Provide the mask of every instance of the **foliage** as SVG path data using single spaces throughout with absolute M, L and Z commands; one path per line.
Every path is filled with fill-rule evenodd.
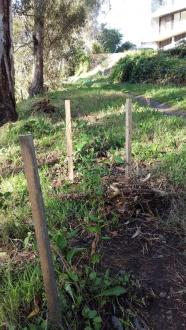
M 145 98 L 152 98 L 152 99 L 161 103 L 165 103 L 178 109 L 186 110 L 186 100 L 185 96 L 186 92 L 186 87 L 184 86 L 180 87 L 182 86 L 177 87 L 172 85 L 165 85 L 165 86 L 157 84 L 142 84 L 126 83 L 124 89 L 126 93 L 130 93 L 144 95 Z
M 124 157 L 124 115 L 123 110 L 124 96 L 127 86 L 108 84 L 97 81 L 97 87 L 66 86 L 64 90 L 51 93 L 48 96 L 51 102 L 57 109 L 56 114 L 49 116 L 45 114 L 32 115 L 32 104 L 41 97 L 21 102 L 18 106 L 20 118 L 19 122 L 5 126 L 1 129 L 0 152 L 0 169 L 6 168 L 10 172 L 1 178 L 0 193 L 0 224 L 1 228 L 0 237 L 1 246 L 7 246 L 12 252 L 16 251 L 14 261 L 20 256 L 15 267 L 12 263 L 0 267 L 0 292 L 2 298 L 0 304 L 0 327 L 12 326 L 17 329 L 36 329 L 40 330 L 46 328 L 46 302 L 44 296 L 43 287 L 36 249 L 36 245 L 31 213 L 26 184 L 23 172 L 18 170 L 22 165 L 18 136 L 22 133 L 33 132 L 38 160 L 44 157 L 52 157 L 53 153 L 60 155 L 57 163 L 53 165 L 44 165 L 39 168 L 40 179 L 45 201 L 46 212 L 60 296 L 64 329 L 101 329 L 105 321 L 111 326 L 110 315 L 116 315 L 121 322 L 122 326 L 131 329 L 135 328 L 133 320 L 137 313 L 133 307 L 142 304 L 139 300 L 133 305 L 137 298 L 134 294 L 135 284 L 125 271 L 116 275 L 106 270 L 102 271 L 102 253 L 98 248 L 92 251 L 92 243 L 97 236 L 101 244 L 111 238 L 111 232 L 118 230 L 119 222 L 116 214 L 111 214 L 108 220 L 105 210 L 105 197 L 102 183 L 104 177 L 110 175 L 110 167 L 117 165 L 122 166 Z M 132 144 L 134 163 L 150 169 L 156 180 L 161 180 L 165 177 L 170 182 L 180 189 L 185 183 L 186 174 L 185 129 L 185 119 L 172 116 L 166 116 L 151 109 L 134 104 L 134 131 Z M 77 180 L 74 184 L 69 183 L 66 177 L 67 166 L 66 160 L 64 104 L 64 99 L 71 99 L 73 112 L 73 139 L 75 171 Z M 81 193 L 85 195 L 85 199 L 81 200 L 71 198 Z M 67 195 L 71 195 L 69 200 L 61 198 Z
M 133 82 L 131 83 L 146 82 L 153 83 L 153 82 L 166 84 L 170 83 L 178 85 L 183 85 L 186 81 L 186 74 L 185 61 L 176 57 L 170 56 L 163 52 L 144 51 L 140 52 L 132 53 L 121 59 L 118 63 L 114 68 L 111 75 L 112 80 L 118 82 Z
M 184 41 L 180 43 L 177 47 L 169 49 L 170 50 L 165 51 L 165 53 L 169 55 L 178 57 L 183 58 L 185 58 L 186 56 L 186 41 Z
M 98 35 L 98 40 L 100 44 L 101 44 L 105 51 L 106 52 L 111 53 L 115 53 L 120 44 L 122 39 L 122 35 L 117 29 L 113 29 L 107 28 L 103 25 L 102 25 L 100 33 Z
M 130 50 L 136 49 L 136 45 L 130 42 L 131 41 L 127 41 L 122 44 L 122 45 L 117 48 L 117 52 L 122 52 Z
M 99 54 L 104 53 L 104 49 L 102 45 L 98 42 L 94 42 L 92 45 L 92 53 L 95 54 Z
M 58 1 L 46 0 L 45 21 L 44 50 L 44 78 L 46 85 L 52 89 L 60 86 L 62 78 L 73 74 L 77 68 L 79 61 L 78 55 L 79 51 L 84 52 L 84 39 L 83 34 L 87 27 L 87 24 L 93 24 L 93 13 L 98 13 L 102 1 L 98 0 L 86 0 L 72 1 L 62 0 Z M 27 91 L 32 78 L 33 52 L 32 36 L 33 30 L 33 16 L 34 0 L 21 0 L 19 1 L 14 1 L 14 17 L 13 21 L 14 25 L 15 66 L 16 78 L 16 90 L 17 98 L 20 99 L 27 96 Z

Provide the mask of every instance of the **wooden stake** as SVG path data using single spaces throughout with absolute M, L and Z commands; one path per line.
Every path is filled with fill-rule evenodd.
M 72 136 L 72 132 L 71 115 L 71 107 L 70 100 L 65 100 L 65 104 L 66 122 L 66 131 L 67 149 L 68 166 L 68 170 L 69 180 L 73 182 L 74 178 L 73 163 L 73 151 Z
M 129 178 L 130 178 L 132 170 L 131 166 L 132 160 L 132 100 L 131 98 L 127 98 L 126 103 L 126 177 Z
M 43 277 L 48 306 L 48 315 L 49 323 L 56 328 L 61 328 L 61 319 L 57 288 L 54 271 L 47 227 L 45 216 L 44 204 L 41 189 L 37 163 L 33 141 L 32 135 L 26 135 L 20 137 L 25 174 L 26 176 L 29 194 L 32 209 L 33 221 L 34 223 L 37 242 L 40 258 L 41 266 Z

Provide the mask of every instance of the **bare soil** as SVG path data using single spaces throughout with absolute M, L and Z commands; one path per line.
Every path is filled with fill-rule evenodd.
M 144 97 L 143 95 L 136 95 L 138 96 L 134 96 L 134 98 L 135 100 L 143 105 L 148 106 L 152 108 L 168 115 L 172 115 L 185 117 L 186 115 L 186 111 L 183 109 L 178 109 L 174 106 L 171 106 L 166 103 L 161 103 L 151 98 Z
M 32 114 L 38 114 L 38 113 L 42 114 L 44 113 L 50 115 L 54 114 L 57 110 L 56 107 L 55 107 L 51 104 L 49 99 L 47 98 L 45 98 L 33 104 L 32 109 Z
M 155 191 L 150 182 L 144 183 L 133 181 L 126 181 L 124 175 L 116 173 L 109 178 L 105 179 L 106 212 L 109 221 L 114 213 L 118 214 L 120 221 L 117 229 L 112 232 L 112 239 L 105 243 L 102 249 L 103 258 L 101 268 L 105 270 L 109 268 L 112 273 L 117 274 L 121 272 L 129 272 L 138 284 L 139 288 L 138 297 L 145 306 L 137 311 L 137 315 L 135 321 L 135 329 L 140 330 L 144 329 L 161 330 L 186 330 L 186 242 L 183 229 L 179 224 L 175 224 L 175 227 L 167 224 L 170 213 L 172 203 L 173 195 L 168 193 Z

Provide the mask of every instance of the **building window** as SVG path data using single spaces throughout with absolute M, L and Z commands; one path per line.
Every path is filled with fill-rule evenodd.
M 179 12 L 180 13 L 175 13 L 174 15 L 174 19 L 175 23 L 180 21 L 181 19 L 181 13 Z
M 160 17 L 159 26 L 159 28 L 160 32 L 164 32 L 168 30 L 172 29 L 173 25 L 174 17 L 174 15 L 170 14 L 162 17 Z
M 181 20 L 186 20 L 186 10 L 181 12 L 180 11 Z

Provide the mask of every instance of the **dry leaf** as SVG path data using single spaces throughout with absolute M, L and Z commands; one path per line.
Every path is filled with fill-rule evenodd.
M 142 229 L 138 228 L 134 235 L 132 236 L 132 240 L 133 239 L 140 235 L 141 234 L 141 230 Z
M 40 313 L 40 309 L 39 309 L 38 305 L 36 305 L 33 311 L 29 314 L 27 318 L 30 319 L 36 316 Z
M 118 232 L 116 231 L 114 231 L 110 233 L 112 237 L 117 237 L 118 236 Z
M 149 173 L 145 178 L 140 180 L 143 184 L 144 183 L 148 181 L 151 177 L 151 173 Z
M 97 245 L 99 241 L 99 236 L 100 235 L 96 234 L 94 239 L 92 243 L 91 250 L 91 256 L 93 256 L 96 252 Z

